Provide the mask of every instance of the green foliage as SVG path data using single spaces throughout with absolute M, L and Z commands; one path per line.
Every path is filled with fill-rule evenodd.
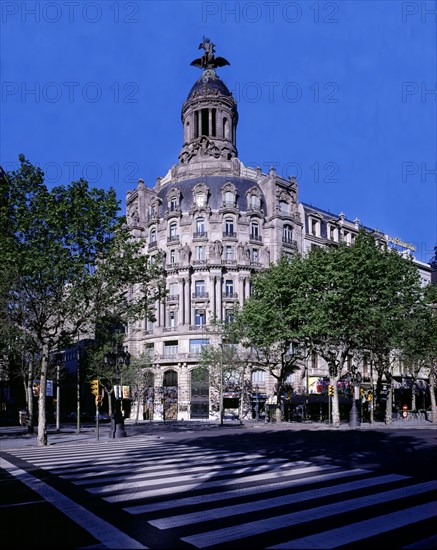
M 153 317 L 153 302 L 163 289 L 159 259 L 153 263 L 142 251 L 143 242 L 131 239 L 123 217 L 118 216 L 119 206 L 114 189 L 108 191 L 89 187 L 87 181 L 81 180 L 49 190 L 44 183 L 44 173 L 20 155 L 20 169 L 9 174 L 2 184 L 1 220 L 7 217 L 6 238 L 0 240 L 0 252 L 8 271 L 0 278 L 2 327 L 1 337 L 5 348 L 7 341 L 19 341 L 38 353 L 42 360 L 41 385 L 42 393 L 50 351 L 61 348 L 78 337 L 92 337 L 97 322 L 111 316 L 122 322 L 146 316 Z

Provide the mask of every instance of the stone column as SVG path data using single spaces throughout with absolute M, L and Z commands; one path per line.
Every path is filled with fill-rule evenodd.
M 216 292 L 217 306 L 216 313 L 218 320 L 221 321 L 223 317 L 222 304 L 222 277 L 221 275 L 216 277 L 216 286 L 215 284 Z

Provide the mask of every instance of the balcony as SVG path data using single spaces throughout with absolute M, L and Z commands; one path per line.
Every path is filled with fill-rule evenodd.
M 167 303 L 172 302 L 179 302 L 179 296 L 178 294 L 176 295 L 168 295 L 166 299 L 167 301 Z
M 205 265 L 207 264 L 207 260 L 205 259 L 195 259 L 197 260 L 193 260 L 192 263 L 194 265 Z
M 157 248 L 157 244 L 158 244 L 156 240 L 154 241 L 149 242 L 148 247 L 148 251 L 149 251 L 153 250 Z
M 190 325 L 189 327 L 189 331 L 198 332 L 208 332 L 209 329 L 208 328 L 206 324 L 202 324 L 200 325 Z
M 222 295 L 222 299 L 225 300 L 237 300 L 238 298 L 238 294 L 234 292 L 224 292 Z
M 250 241 L 261 242 L 262 242 L 262 236 L 258 234 L 250 234 L 249 239 Z
M 287 237 L 283 237 L 282 240 L 283 245 L 295 249 L 297 249 L 297 241 L 292 239 L 292 238 Z
M 172 235 L 167 238 L 167 244 L 176 243 L 180 242 L 179 241 L 179 235 Z
M 209 293 L 207 292 L 195 292 L 193 293 L 192 294 L 192 299 L 195 300 L 201 300 L 208 299 L 209 297 Z
M 162 331 L 166 333 L 171 332 L 175 332 L 177 331 L 177 327 L 163 327 Z
M 203 231 L 199 231 L 201 232 L 194 232 L 193 235 L 193 240 L 207 240 L 207 232 Z
M 236 240 L 237 238 L 237 233 L 229 231 L 224 231 L 222 235 L 224 239 L 232 239 Z

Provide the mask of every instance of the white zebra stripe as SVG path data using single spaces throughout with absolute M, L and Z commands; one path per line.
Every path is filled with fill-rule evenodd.
M 347 491 L 362 489 L 400 480 L 406 479 L 406 476 L 396 475 L 387 475 L 383 476 L 355 481 L 319 489 L 315 493 L 314 489 L 295 494 L 290 494 L 247 503 L 222 507 L 200 512 L 184 514 L 162 519 L 149 521 L 150 524 L 160 529 L 167 529 L 207 521 L 219 519 L 231 516 L 260 511 L 286 505 L 293 504 L 324 497 L 340 494 Z
M 238 539 L 264 533 L 305 522 L 309 522 L 346 512 L 385 502 L 389 502 L 401 498 L 433 490 L 437 489 L 437 480 L 371 495 L 330 504 L 296 512 L 245 523 L 239 525 L 207 532 L 181 538 L 199 549 L 228 542 Z
M 437 516 L 437 501 L 434 501 L 370 519 L 350 524 L 346 526 L 322 532 L 309 536 L 272 546 L 267 550 L 306 549 L 319 549 L 317 548 L 329 549 L 355 542 L 424 520 L 433 518 Z M 419 548 L 422 546 L 414 544 L 410 548 Z M 426 546 L 423 548 L 432 548 L 432 546 Z

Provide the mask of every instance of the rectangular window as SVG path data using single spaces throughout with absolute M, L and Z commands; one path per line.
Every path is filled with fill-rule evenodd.
M 196 281 L 195 284 L 195 296 L 198 297 L 205 297 L 205 281 L 201 280 L 202 281 Z
M 176 326 L 176 312 L 172 311 L 170 311 L 168 315 L 169 323 L 169 328 L 175 328 Z
M 225 234 L 231 236 L 233 236 L 234 232 L 234 221 L 231 219 L 229 218 L 225 220 Z
M 178 342 L 176 341 L 167 341 L 169 342 L 164 342 L 164 355 L 168 356 L 171 355 L 177 355 L 178 353 Z
M 227 310 L 229 309 L 225 310 L 225 323 L 227 324 L 231 324 L 234 320 L 234 311 L 232 310 Z
M 176 296 L 178 293 L 178 283 L 170 283 L 169 286 L 169 295 L 172 296 Z
M 196 260 L 204 260 L 205 258 L 205 248 L 202 244 L 201 246 L 196 246 L 195 248 L 195 252 Z
M 195 312 L 195 325 L 198 326 L 204 326 L 205 324 L 206 319 L 205 310 L 201 309 L 196 309 Z
M 226 296 L 232 296 L 234 292 L 234 285 L 233 280 L 226 280 L 225 283 L 225 292 Z
M 252 249 L 252 261 L 254 262 L 258 262 L 259 260 L 259 253 L 257 248 L 253 248 L 255 249 Z
M 206 339 L 191 339 L 189 343 L 189 353 L 192 354 L 200 354 L 201 352 L 202 347 L 208 345 L 210 340 Z
M 257 369 L 253 371 L 252 372 L 252 383 L 259 383 L 263 384 L 265 381 L 265 373 L 263 370 Z
M 175 264 L 176 260 L 176 252 L 173 248 L 171 251 L 170 249 L 170 264 Z
M 226 245 L 225 252 L 225 259 L 228 260 L 233 260 L 234 256 L 233 253 L 233 249 L 232 245 Z

